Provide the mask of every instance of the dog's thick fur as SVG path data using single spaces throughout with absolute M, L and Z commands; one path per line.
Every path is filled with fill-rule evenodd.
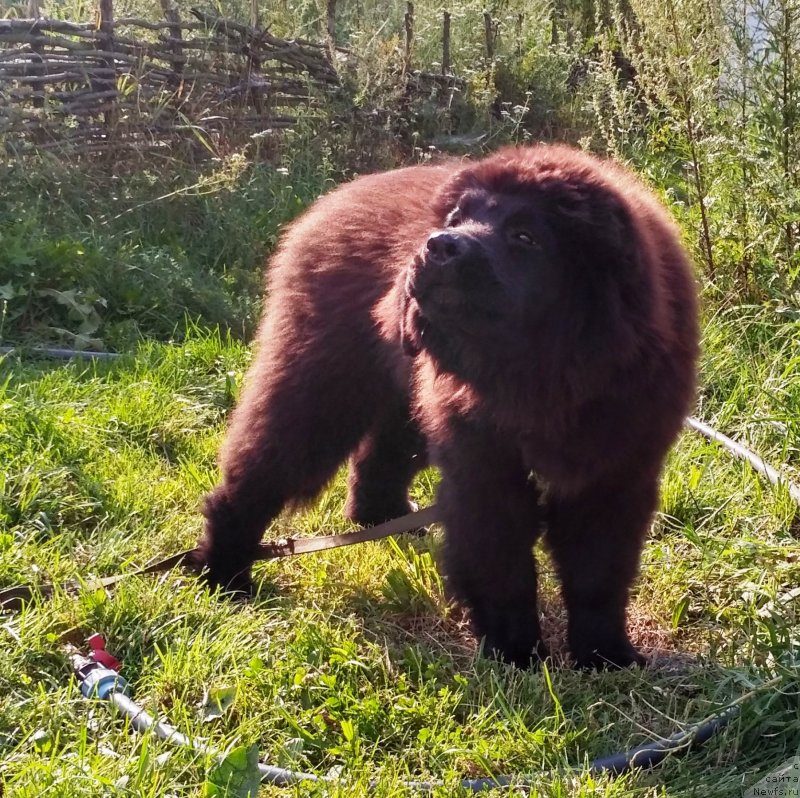
M 523 666 L 546 653 L 540 641 L 533 545 L 542 532 L 558 569 L 567 610 L 569 646 L 578 666 L 625 666 L 642 660 L 625 633 L 626 603 L 657 496 L 660 468 L 692 400 L 698 339 L 695 287 L 678 234 L 664 209 L 634 177 L 617 166 L 564 147 L 540 146 L 503 150 L 479 162 L 414 167 L 360 178 L 324 197 L 289 228 L 270 266 L 268 297 L 255 358 L 221 453 L 222 482 L 206 499 L 206 530 L 200 545 L 212 584 L 245 588 L 254 552 L 266 525 L 284 506 L 314 497 L 350 455 L 348 517 L 367 525 L 408 512 L 408 483 L 429 458 L 443 470 L 439 500 L 446 530 L 445 565 L 450 590 L 469 607 L 476 632 L 506 660 Z

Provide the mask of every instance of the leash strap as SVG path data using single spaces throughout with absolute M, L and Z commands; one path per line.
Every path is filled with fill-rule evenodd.
M 433 505 L 375 526 L 351 532 L 318 537 L 286 538 L 260 544 L 254 560 L 268 560 L 313 553 L 381 539 L 416 529 L 426 527 L 439 520 L 437 506 Z M 188 549 L 134 571 L 87 581 L 74 580 L 60 585 L 63 590 L 74 591 L 84 587 L 91 589 L 110 588 L 130 577 L 167 572 L 181 565 L 195 553 L 197 549 Z M 46 599 L 51 597 L 56 587 L 51 584 L 35 585 L 19 585 L 0 590 L 0 612 L 19 611 L 24 604 L 39 596 Z

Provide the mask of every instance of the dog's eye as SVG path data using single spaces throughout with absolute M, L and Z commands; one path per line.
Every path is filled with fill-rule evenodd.
M 536 246 L 537 244 L 535 239 L 533 235 L 529 232 L 525 230 L 521 230 L 513 232 L 512 236 L 515 240 L 527 246 Z
M 456 226 L 462 223 L 462 214 L 460 210 L 456 208 L 449 214 L 445 221 L 445 227 L 451 227 Z

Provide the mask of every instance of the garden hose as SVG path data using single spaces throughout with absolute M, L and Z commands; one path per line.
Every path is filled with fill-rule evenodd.
M 178 746 L 189 748 L 217 760 L 223 759 L 220 752 L 198 741 L 193 740 L 162 720 L 158 719 L 139 706 L 131 697 L 128 683 L 117 671 L 119 664 L 104 648 L 104 644 L 98 635 L 93 635 L 93 652 L 86 657 L 72 647 L 67 652 L 84 697 L 108 700 L 129 720 L 132 729 L 141 733 L 150 731 L 159 738 Z M 585 770 L 594 775 L 618 776 L 633 769 L 651 769 L 659 764 L 670 755 L 682 755 L 706 742 L 738 715 L 740 703 L 757 691 L 753 691 L 700 723 L 664 739 L 645 743 L 629 750 L 602 757 L 589 762 Z M 258 763 L 258 769 L 261 781 L 279 786 L 289 786 L 303 782 L 333 782 L 334 778 Z M 460 788 L 476 793 L 486 789 L 516 786 L 522 788 L 532 786 L 523 776 L 501 776 L 461 779 Z M 404 788 L 423 793 L 445 786 L 446 782 L 440 780 L 418 781 L 402 781 Z

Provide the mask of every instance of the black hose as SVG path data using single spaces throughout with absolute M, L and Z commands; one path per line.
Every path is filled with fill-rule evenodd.
M 683 755 L 693 748 L 702 745 L 723 728 L 735 717 L 739 714 L 739 707 L 735 706 L 727 709 L 712 718 L 685 731 L 679 732 L 663 740 L 640 745 L 627 751 L 610 755 L 596 759 L 589 764 L 589 771 L 598 774 L 622 775 L 632 769 L 650 769 L 660 764 L 668 755 Z

